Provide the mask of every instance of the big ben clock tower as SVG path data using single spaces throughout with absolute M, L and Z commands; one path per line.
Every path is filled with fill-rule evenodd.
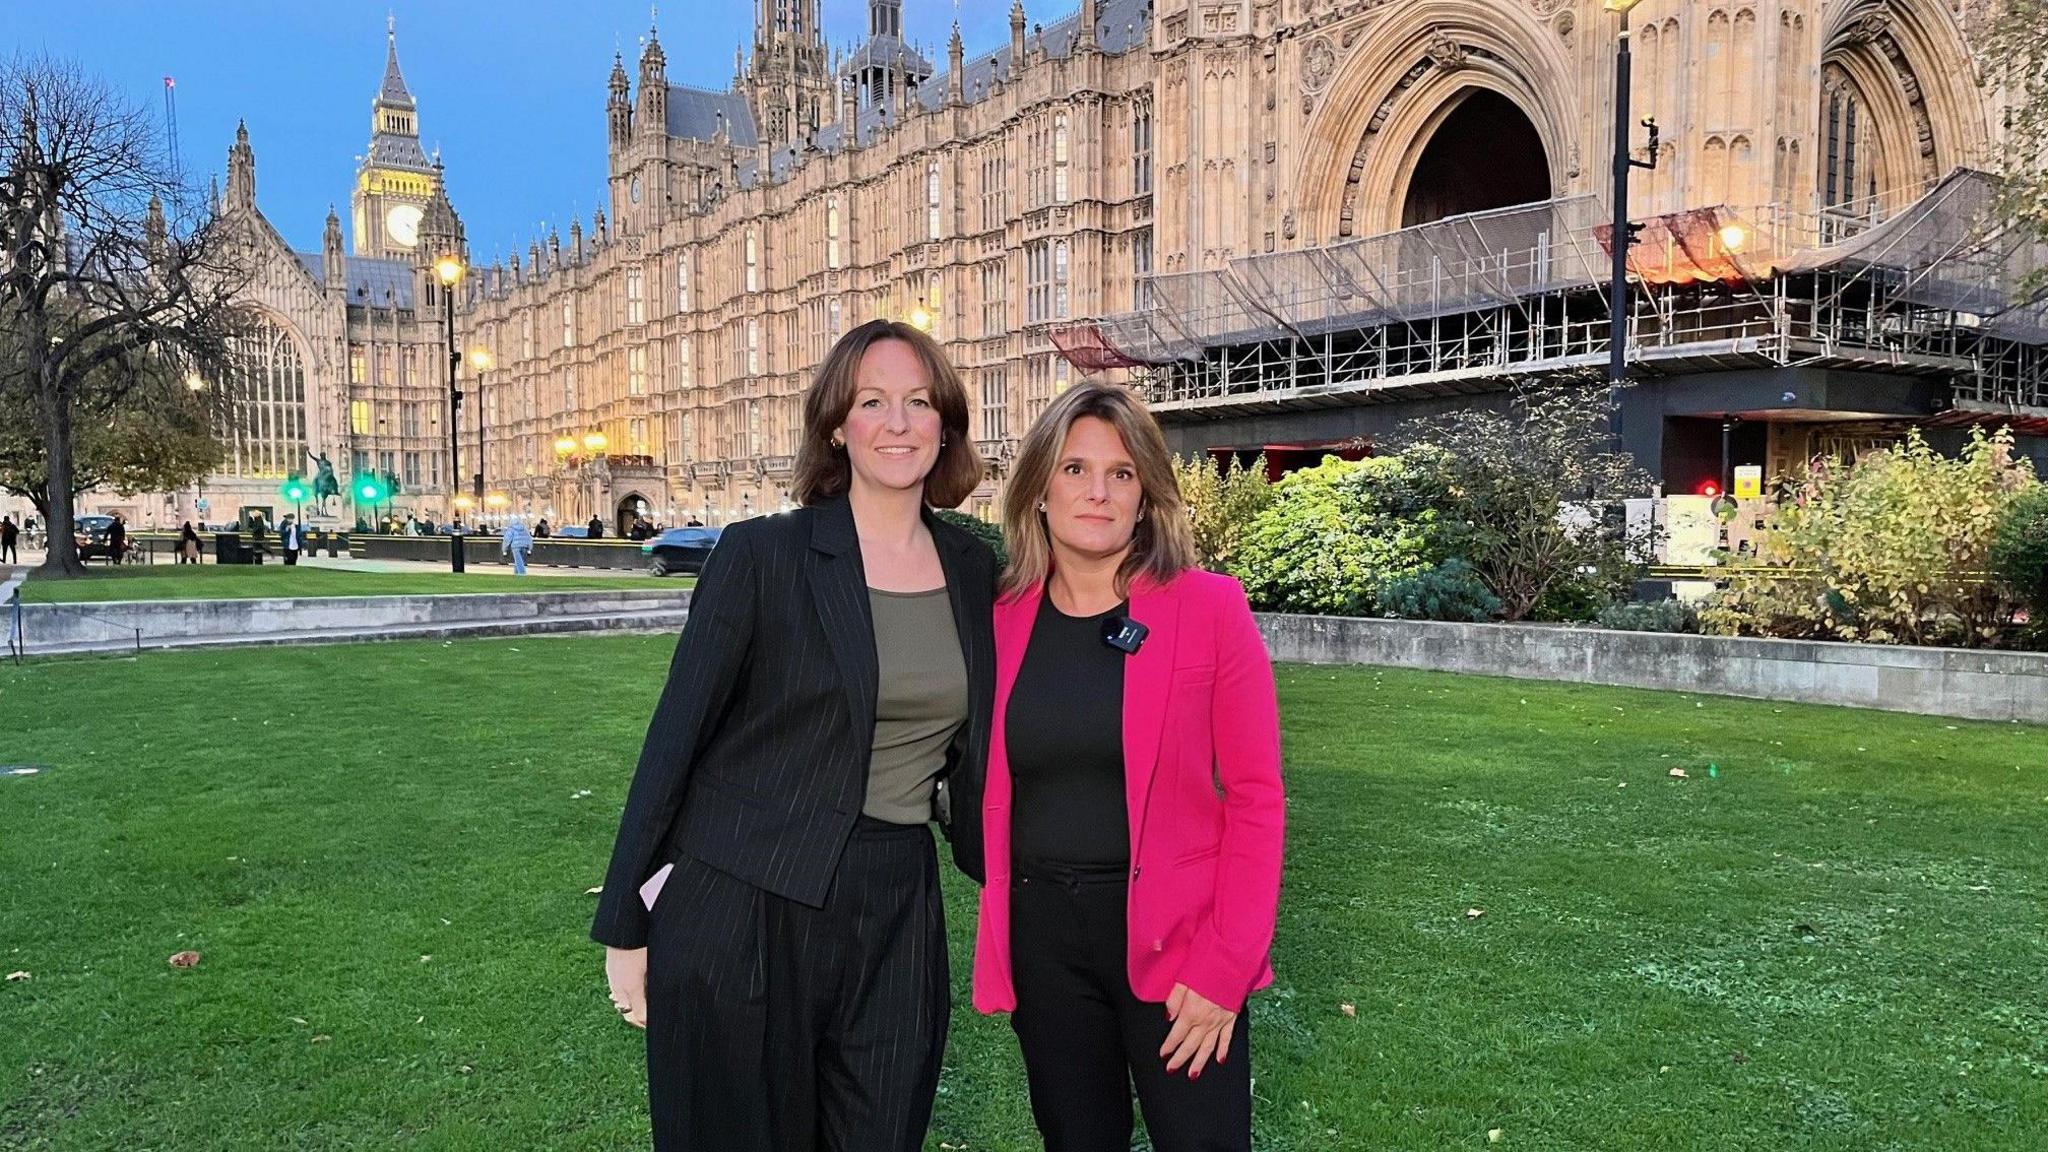
M 351 197 L 353 254 L 366 257 L 410 259 L 416 256 L 421 223 L 438 188 L 440 174 L 420 147 L 416 105 L 403 80 L 395 50 L 395 18 L 387 24 L 387 64 L 380 89 L 373 103 L 372 136 L 367 154 L 363 157 Z

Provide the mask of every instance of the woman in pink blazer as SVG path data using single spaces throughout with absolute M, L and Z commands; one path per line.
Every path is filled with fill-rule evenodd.
M 1139 400 L 1123 388 L 1091 384 L 1069 390 L 1051 404 L 1025 436 L 1005 499 L 1004 524 L 1011 562 L 996 609 L 997 693 L 983 809 L 987 878 L 981 897 L 974 977 L 974 1004 L 983 1012 L 1010 1012 L 1026 1065 L 1033 1111 L 1048 1152 L 1124 1152 L 1131 1144 L 1133 1082 L 1155 1152 L 1249 1152 L 1251 1141 L 1248 993 L 1273 981 L 1269 958 L 1280 883 L 1284 817 L 1275 690 L 1269 659 L 1239 583 L 1195 568 L 1191 535 L 1162 433 Z

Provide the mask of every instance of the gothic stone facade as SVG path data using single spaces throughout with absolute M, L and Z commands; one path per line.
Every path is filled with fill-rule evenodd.
M 645 505 L 663 519 L 720 522 L 786 506 L 804 388 L 834 338 L 875 315 L 928 323 L 968 382 L 976 438 L 996 469 L 970 506 L 985 511 L 1024 427 L 1078 373 L 1054 349 L 1048 333 L 1066 320 L 1132 310 L 1150 273 L 1212 267 L 1233 255 L 1320 244 L 1501 204 L 1602 191 L 1608 179 L 1615 24 L 1594 0 L 1089 0 L 1076 15 L 1042 28 L 1017 4 L 1009 42 L 967 53 L 957 36 L 937 71 L 900 40 L 898 4 L 875 0 L 868 40 L 850 58 L 830 59 L 818 33 L 816 0 L 760 0 L 755 48 L 723 91 L 670 83 L 660 43 L 651 37 L 633 80 L 616 60 L 609 89 L 609 211 L 476 280 L 462 328 L 498 365 L 485 381 L 488 477 L 522 509 L 577 521 Z M 1984 6 L 1940 0 L 1722 0 L 1684 4 L 1650 0 L 1636 11 L 1635 107 L 1659 117 L 1662 163 L 1635 178 L 1638 215 L 1720 203 L 1829 205 L 1867 196 L 1908 198 L 1955 165 L 1983 162 L 1994 142 L 1994 107 L 1975 82 L 1968 44 Z M 603 459 L 580 443 L 593 432 L 605 436 Z
M 1016 2 L 1007 42 L 966 51 L 957 34 L 937 65 L 901 39 L 901 0 L 871 0 L 868 37 L 847 56 L 827 50 L 816 0 L 757 0 L 755 44 L 723 88 L 672 83 L 658 38 L 650 35 L 634 76 L 615 58 L 607 90 L 607 210 L 531 245 L 523 260 L 471 270 L 457 321 L 462 345 L 492 355 L 481 382 L 485 481 L 518 513 L 616 524 L 643 508 L 659 520 L 719 523 L 787 505 L 804 388 L 836 336 L 875 315 L 927 323 L 968 383 L 975 435 L 994 469 L 969 509 L 988 510 L 1022 431 L 1053 395 L 1080 377 L 1049 338 L 1062 323 L 1128 311 L 1144 302 L 1150 274 L 1213 268 L 1232 256 L 1308 247 L 1511 203 L 1605 192 L 1612 141 L 1613 18 L 1597 0 L 1085 0 L 1079 12 L 1043 26 Z M 1634 177 L 1637 216 L 1721 203 L 1823 207 L 1912 197 L 1954 166 L 1984 163 L 1998 142 L 1997 94 L 1978 85 L 1969 46 L 1986 16 L 1987 0 L 1647 0 L 1636 10 L 1634 107 L 1661 123 L 1659 167 Z M 356 251 L 342 258 L 335 226 L 321 257 L 277 251 L 257 293 L 306 376 L 305 444 L 334 450 L 337 472 L 396 471 L 411 491 L 398 504 L 445 516 L 450 489 L 434 297 L 423 264 L 461 234 L 434 165 L 426 164 L 393 49 L 351 211 Z M 276 503 L 269 464 L 206 484 L 238 502 Z M 1180 427 L 1175 441 L 1190 448 L 1231 433 Z

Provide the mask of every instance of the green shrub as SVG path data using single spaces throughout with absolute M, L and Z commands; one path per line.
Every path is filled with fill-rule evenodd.
M 1700 629 L 1699 614 L 1693 606 L 1672 598 L 1650 603 L 1613 603 L 1601 609 L 1596 618 L 1600 627 L 1612 630 L 1675 633 L 1697 633 Z
M 1375 615 L 1378 598 L 1389 583 L 1432 567 L 1443 556 L 1435 537 L 1436 513 L 1425 509 L 1413 518 L 1402 515 L 1413 507 L 1409 470 L 1397 457 L 1348 462 L 1330 456 L 1316 467 L 1294 472 L 1273 485 L 1271 503 L 1240 533 L 1228 569 L 1243 582 L 1253 606 L 1262 610 L 1305 613 Z
M 1263 455 L 1247 468 L 1233 457 L 1220 470 L 1203 454 L 1188 458 L 1175 458 L 1175 474 L 1188 512 L 1200 566 L 1214 572 L 1230 572 L 1230 564 L 1244 530 L 1272 503 L 1273 487 L 1267 476 Z
M 936 514 L 941 520 L 964 529 L 990 546 L 996 556 L 999 567 L 1007 567 L 1007 553 L 1002 531 L 999 525 L 953 510 L 940 510 Z
M 1991 569 L 2013 595 L 2027 607 L 2032 621 L 2036 626 L 2048 621 L 2048 484 L 2035 484 L 2021 493 L 2007 506 L 1994 531 L 1990 552 Z
M 1485 622 L 1495 617 L 1501 609 L 1500 600 L 1487 587 L 1475 569 L 1465 559 L 1451 558 L 1430 569 L 1390 582 L 1379 596 L 1379 607 L 1385 616 L 1404 619 L 1469 622 Z
M 2014 456 L 2009 431 L 1986 437 L 1980 430 L 1957 458 L 1943 457 L 1914 432 L 1896 448 L 1867 453 L 1848 466 L 1831 459 L 1814 464 L 1805 480 L 1770 514 L 1758 539 L 1755 564 L 1735 572 L 1702 612 L 1704 627 L 1716 633 L 1906 644 L 1953 643 L 1975 646 L 1996 642 L 2006 633 L 2014 602 L 2000 581 L 1989 578 L 1993 537 L 2008 507 L 2038 485 L 2028 464 Z
M 1648 554 L 1654 540 L 1630 537 L 1623 518 L 1600 512 L 1649 489 L 1650 481 L 1627 454 L 1610 452 L 1605 389 L 1562 387 L 1521 391 L 1501 410 L 1473 407 L 1403 425 L 1399 438 L 1412 478 L 1407 488 L 1437 511 L 1445 553 L 1468 559 L 1501 602 L 1503 619 L 1590 619 L 1597 609 L 1631 587 L 1640 567 L 1629 558 Z

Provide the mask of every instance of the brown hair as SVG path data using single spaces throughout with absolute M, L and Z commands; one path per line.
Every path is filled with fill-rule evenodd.
M 1049 404 L 1023 438 L 1004 494 L 1003 527 L 1009 560 L 1002 582 L 1003 595 L 1014 595 L 1042 583 L 1052 571 L 1050 535 L 1038 505 L 1049 489 L 1051 476 L 1072 424 L 1082 417 L 1096 417 L 1111 425 L 1120 436 L 1135 465 L 1142 490 L 1141 517 L 1135 528 L 1131 548 L 1118 572 L 1118 589 L 1127 595 L 1132 581 L 1141 575 L 1162 585 L 1197 563 L 1191 529 L 1163 434 L 1147 407 L 1128 389 L 1110 384 L 1084 384 L 1072 388 Z
M 845 449 L 833 447 L 831 436 L 843 424 L 855 400 L 859 367 L 870 347 L 885 340 L 900 340 L 910 347 L 923 366 L 932 401 L 942 420 L 942 442 L 936 462 L 925 478 L 924 500 L 936 508 L 956 508 L 981 482 L 986 470 L 969 434 L 968 398 L 964 386 L 939 345 L 925 332 L 901 322 L 878 318 L 857 326 L 835 343 L 805 396 L 802 438 L 795 462 L 794 499 L 804 506 L 847 493 L 851 483 L 851 465 Z

